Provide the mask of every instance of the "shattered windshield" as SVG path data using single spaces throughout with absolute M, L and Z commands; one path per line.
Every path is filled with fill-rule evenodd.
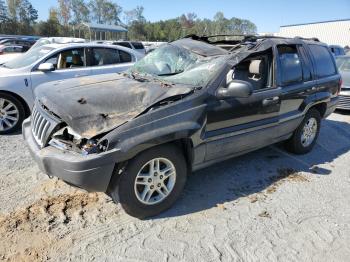
M 179 46 L 170 44 L 166 44 L 155 50 L 136 63 L 128 72 L 135 78 L 136 74 L 142 77 L 146 78 L 148 77 L 176 84 L 183 84 L 195 86 L 205 86 L 220 69 L 226 60 L 226 56 L 216 56 L 204 57 Z

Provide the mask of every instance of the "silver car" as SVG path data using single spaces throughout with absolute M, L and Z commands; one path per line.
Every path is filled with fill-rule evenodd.
M 127 69 L 142 57 L 139 53 L 127 48 L 119 46 L 83 43 L 75 44 L 50 44 L 31 49 L 26 53 L 0 65 L 0 135 L 14 132 L 20 128 L 23 121 L 30 114 L 34 101 L 34 92 L 36 87 L 43 83 L 71 78 L 75 78 L 94 75 L 121 72 Z
M 339 94 L 339 103 L 337 107 L 337 108 L 341 109 L 350 110 L 350 56 L 340 56 L 336 58 L 336 62 L 338 67 L 338 69 L 342 77 L 342 83 L 341 90 Z

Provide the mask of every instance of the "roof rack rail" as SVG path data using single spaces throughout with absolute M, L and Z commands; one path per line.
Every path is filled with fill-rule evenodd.
M 320 42 L 321 41 L 317 38 L 305 38 L 297 36 L 298 37 L 292 37 L 272 36 L 261 36 L 257 35 L 241 34 L 222 34 L 205 36 L 200 36 L 193 34 L 191 34 L 184 37 L 185 38 L 191 38 L 194 40 L 199 40 L 207 42 L 213 42 L 208 40 L 210 39 L 208 38 L 223 37 L 243 37 L 243 39 L 239 42 L 255 42 L 260 39 L 267 39 L 271 38 L 278 39 L 296 39 L 314 41 Z

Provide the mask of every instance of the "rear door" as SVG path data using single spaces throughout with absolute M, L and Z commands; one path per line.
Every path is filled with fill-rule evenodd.
M 86 59 L 85 52 L 84 48 L 70 48 L 56 53 L 51 56 L 43 61 L 42 63 L 51 63 L 55 66 L 55 70 L 50 72 L 42 72 L 35 68 L 31 73 L 31 81 L 33 90 L 39 85 L 47 82 L 67 79 L 72 78 L 77 78 L 87 76 L 91 74 L 91 69 L 86 66 Z
M 308 99 L 312 99 L 312 95 L 317 92 L 316 88 L 317 84 L 314 75 L 312 63 L 309 55 L 306 49 L 305 45 L 299 44 L 297 45 L 281 45 L 277 46 L 278 58 L 278 73 L 279 71 L 278 84 L 282 90 L 281 100 L 280 121 L 280 130 L 281 134 L 287 134 L 293 132 L 301 122 L 303 117 L 303 112 L 308 101 Z
M 335 96 L 339 88 L 339 84 L 340 76 L 337 71 L 335 60 L 327 47 L 322 45 L 313 44 L 309 44 L 308 46 L 313 60 L 315 65 L 315 75 L 317 79 L 317 90 L 319 96 L 326 96 L 326 92 L 331 96 Z
M 120 50 L 116 48 L 95 47 L 93 48 L 89 48 L 87 54 L 88 52 L 88 65 L 91 69 L 91 74 L 94 75 L 100 74 L 117 73 L 122 72 L 126 70 L 133 65 L 133 59 L 134 61 L 133 55 L 125 51 Z

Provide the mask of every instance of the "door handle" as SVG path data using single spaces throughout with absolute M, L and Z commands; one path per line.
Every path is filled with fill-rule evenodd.
M 279 103 L 279 97 L 277 96 L 273 97 L 264 99 L 262 103 L 264 105 L 262 106 L 267 106 L 277 104 Z

